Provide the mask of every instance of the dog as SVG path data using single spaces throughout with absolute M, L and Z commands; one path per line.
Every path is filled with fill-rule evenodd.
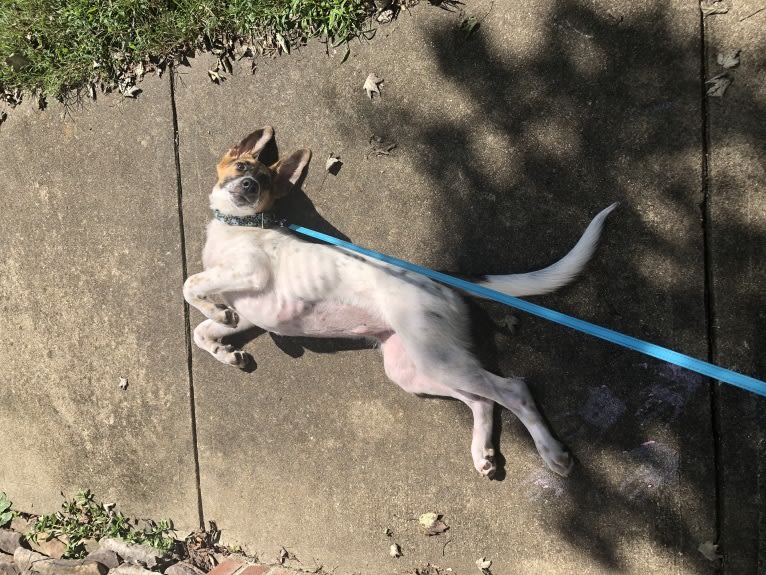
M 385 373 L 393 381 L 410 393 L 457 398 L 470 408 L 474 418 L 471 451 L 474 466 L 481 475 L 492 478 L 497 470 L 492 435 L 495 402 L 512 411 L 524 423 L 546 465 L 561 477 L 570 474 L 574 460 L 564 446 L 553 437 L 522 378 L 503 378 L 485 370 L 470 350 L 467 304 L 458 293 L 425 277 L 339 248 L 302 241 L 278 224 L 270 209 L 294 188 L 312 156 L 309 149 L 300 149 L 267 167 L 257 158 L 274 133 L 268 126 L 253 132 L 226 153 L 217 165 L 217 179 L 209 198 L 215 216 L 208 225 L 203 257 L 204 271 L 186 279 L 183 290 L 186 301 L 208 318 L 193 330 L 194 343 L 223 363 L 245 369 L 253 361 L 250 355 L 223 340 L 254 326 L 279 335 L 319 337 L 368 338 L 376 341 L 382 351 Z M 606 216 L 615 208 L 616 203 L 597 214 L 573 249 L 563 258 L 545 269 L 523 274 L 483 276 L 475 283 L 514 296 L 544 294 L 565 285 L 580 272 L 595 250 Z M 226 304 L 212 302 L 208 297 L 217 294 Z

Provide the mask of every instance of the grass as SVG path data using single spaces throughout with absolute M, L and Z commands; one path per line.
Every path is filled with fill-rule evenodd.
M 339 46 L 364 32 L 364 23 L 375 7 L 370 0 L 0 0 L 0 89 L 6 102 L 12 104 L 24 93 L 61 99 L 73 92 L 119 89 L 128 95 L 137 78 L 149 71 L 162 71 L 168 65 L 198 50 L 213 50 L 225 65 L 228 57 L 258 53 L 282 53 L 314 36 Z
M 98 540 L 104 537 L 115 537 L 134 543 L 147 544 L 163 552 L 171 549 L 175 542 L 172 526 L 169 521 L 140 521 L 128 518 L 114 509 L 114 505 L 107 505 L 97 502 L 93 493 L 88 490 L 82 490 L 72 500 L 65 500 L 59 513 L 39 516 L 27 537 L 36 539 L 57 537 L 66 542 L 67 548 L 63 557 L 78 558 L 83 557 L 87 554 L 86 545 L 90 540 Z

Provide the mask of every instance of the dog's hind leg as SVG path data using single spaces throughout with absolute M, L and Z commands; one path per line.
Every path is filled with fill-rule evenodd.
M 449 331 L 443 329 L 441 333 L 432 330 L 433 335 L 430 339 L 404 334 L 400 343 L 413 366 L 412 370 L 421 375 L 421 381 L 436 382 L 454 392 L 447 395 L 461 399 L 457 394 L 466 394 L 473 397 L 480 397 L 497 403 L 512 411 L 526 427 L 533 439 L 537 449 L 547 466 L 558 475 L 568 476 L 574 463 L 569 453 L 552 435 L 538 410 L 526 384 L 522 379 L 514 378 L 507 379 L 495 375 L 483 369 L 477 359 L 454 337 L 437 337 Z
M 384 359 L 384 365 L 387 376 L 409 393 L 450 397 L 460 400 L 470 408 L 474 419 L 472 436 L 471 451 L 474 466 L 481 475 L 492 478 L 496 471 L 495 452 L 492 441 L 494 402 L 474 394 L 466 393 L 449 387 L 425 376 L 416 369 L 414 364 L 408 355 L 398 335 L 392 334 L 381 342 Z
M 492 399 L 513 412 L 526 427 L 533 439 L 538 452 L 548 467 L 557 474 L 565 477 L 569 475 L 574 464 L 572 457 L 566 448 L 554 438 L 538 410 L 526 384 L 523 379 L 515 378 L 503 378 L 483 370 L 483 378 L 487 383 L 486 387 L 487 393 L 480 394 Z
M 223 344 L 222 339 L 229 337 L 253 327 L 253 324 L 240 317 L 237 327 L 229 327 L 211 319 L 205 320 L 194 329 L 193 336 L 194 341 L 198 347 L 208 352 L 221 362 L 233 366 L 244 368 L 252 364 L 254 360 L 248 353 L 228 344 Z

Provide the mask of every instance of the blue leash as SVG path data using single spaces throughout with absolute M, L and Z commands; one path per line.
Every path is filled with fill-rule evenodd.
M 322 241 L 402 268 L 428 277 L 432 279 L 470 293 L 505 304 L 523 311 L 650 356 L 665 362 L 671 363 L 719 381 L 733 385 L 766 398 L 766 382 L 733 371 L 615 331 L 564 314 L 484 287 L 365 248 L 301 226 L 287 225 L 293 231 Z

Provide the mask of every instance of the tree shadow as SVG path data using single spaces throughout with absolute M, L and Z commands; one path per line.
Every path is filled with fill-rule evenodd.
M 476 107 L 471 116 L 501 135 L 516 171 L 497 160 L 494 171 L 481 169 L 487 162 L 475 145 L 477 127 L 461 121 L 421 116 L 410 107 L 387 103 L 388 109 L 368 118 L 371 133 L 380 125 L 401 126 L 400 148 L 427 149 L 429 161 L 418 164 L 440 195 L 432 225 L 448 266 L 467 274 L 506 273 L 513 269 L 538 269 L 559 258 L 573 245 L 585 224 L 598 210 L 617 200 L 623 204 L 607 223 L 605 244 L 589 267 L 585 287 L 568 287 L 544 300 L 546 305 L 704 359 L 708 352 L 706 260 L 704 169 L 706 108 L 699 28 L 678 33 L 670 11 L 648 7 L 641 19 L 622 18 L 619 5 L 608 10 L 567 0 L 553 2 L 545 34 L 532 54 L 513 61 L 481 31 L 466 35 L 457 20 L 429 29 L 425 44 L 431 46 L 441 74 Z M 612 571 L 625 567 L 620 538 L 648 535 L 673 555 L 683 550 L 687 566 L 708 573 L 712 564 L 695 550 L 704 537 L 736 542 L 738 534 L 716 534 L 716 474 L 711 463 L 716 413 L 710 411 L 715 384 L 625 350 L 616 349 L 536 320 L 523 318 L 526 344 L 485 359 L 497 371 L 519 368 L 533 382 L 553 378 L 566 381 L 566 393 L 545 386 L 534 393 L 548 413 L 565 414 L 552 422 L 564 441 L 592 451 L 595 444 L 609 458 L 635 462 L 636 474 L 616 483 L 603 472 L 580 465 L 568 482 L 573 505 L 562 513 L 557 525 L 564 538 Z M 753 245 L 766 246 L 766 230 L 706 222 L 725 243 L 745 237 Z M 727 129 L 756 146 L 766 138 L 766 122 L 755 126 L 731 125 Z M 669 483 L 699 503 L 696 514 L 685 510 L 676 495 L 660 487 Z M 744 93 L 739 98 L 755 119 L 766 117 L 757 95 Z M 629 536 L 610 528 L 616 516 L 646 528 Z M 758 320 L 753 320 L 746 341 L 762 347 Z M 538 366 L 526 350 L 544 350 L 550 365 Z M 489 318 L 503 312 L 483 301 L 475 305 Z M 752 298 L 744 310 L 755 316 L 759 299 Z M 746 274 L 749 263 L 744 261 L 731 267 Z M 592 386 L 611 377 L 625 380 Z M 490 349 L 486 341 L 477 345 L 480 353 Z M 741 400 L 753 406 L 754 396 Z M 669 456 L 664 445 L 674 445 Z

